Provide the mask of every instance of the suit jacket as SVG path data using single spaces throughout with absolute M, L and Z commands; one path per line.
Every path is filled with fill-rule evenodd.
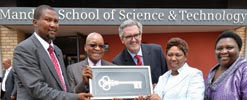
M 28 38 L 20 43 L 15 49 L 14 51 L 13 68 L 14 68 L 16 73 L 17 87 L 17 99 L 20 100 L 77 100 L 77 94 L 74 94 L 67 92 L 63 91 L 62 85 L 57 74 L 52 62 L 47 52 L 38 40 L 36 36 L 34 34 Z M 63 59 L 62 51 L 55 45 L 54 46 L 54 51 L 59 62 L 63 76 L 67 88 L 68 89 L 66 90 L 71 92 L 71 90 L 68 84 L 67 76 Z
M 85 65 L 89 65 L 88 60 L 88 58 L 87 58 L 84 60 L 79 62 L 68 66 L 67 69 L 68 79 L 71 86 L 74 91 L 74 92 L 78 93 L 79 92 L 88 92 L 89 90 L 88 91 L 88 86 L 84 86 L 82 82 L 83 82 L 82 73 L 83 68 Z M 101 65 L 115 65 L 103 59 L 101 59 Z
M 166 60 L 165 59 L 164 54 L 160 45 L 154 44 L 141 44 L 142 51 L 143 55 L 144 65 L 149 65 L 151 70 L 152 83 L 157 83 L 158 81 L 159 76 L 166 72 L 167 70 Z M 125 49 L 116 56 L 113 60 L 113 64 L 122 65 L 136 65 L 133 59 L 129 53 L 126 47 Z
M 14 96 L 16 97 L 17 95 L 16 84 L 14 74 L 14 72 L 13 67 L 8 74 L 8 75 L 4 77 L 7 77 L 5 84 L 5 93 L 3 97 L 3 100 L 11 100 L 11 98 L 9 97 Z
M 163 100 L 203 100 L 204 96 L 204 91 L 205 89 L 203 76 L 201 71 L 195 68 L 190 67 L 186 62 L 182 67 L 178 69 L 179 74 L 178 74 L 175 78 L 175 81 L 172 83 L 168 83 L 168 80 L 175 77 L 171 76 L 171 70 L 170 70 L 164 74 L 165 75 L 160 76 L 159 81 L 154 90 L 154 93 L 159 95 L 162 99 Z

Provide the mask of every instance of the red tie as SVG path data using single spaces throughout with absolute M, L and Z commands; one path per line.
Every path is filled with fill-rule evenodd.
M 142 65 L 142 63 L 140 55 L 135 55 L 135 57 L 137 60 L 137 64 L 135 65 Z
M 49 53 L 50 56 L 54 66 L 56 70 L 57 74 L 59 77 L 60 81 L 62 84 L 64 91 L 68 90 L 66 88 L 66 86 L 64 80 L 63 80 L 61 71 L 59 67 L 59 64 L 56 58 L 53 47 L 50 45 L 48 49 Z

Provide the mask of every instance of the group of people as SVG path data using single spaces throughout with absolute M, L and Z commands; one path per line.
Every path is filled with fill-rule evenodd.
M 215 46 L 215 52 L 218 63 L 215 67 L 212 68 L 204 81 L 202 72 L 196 68 L 190 67 L 187 62 L 188 52 L 188 45 L 185 40 L 178 38 L 173 38 L 168 41 L 165 54 L 164 54 L 161 46 L 156 44 L 142 44 L 142 25 L 140 22 L 130 19 L 123 22 L 119 28 L 119 36 L 122 43 L 126 48 L 122 51 L 110 62 L 103 59 L 104 51 L 104 40 L 101 34 L 96 32 L 90 33 L 87 37 L 84 49 L 87 54 L 87 58 L 80 62 L 70 65 L 66 68 L 63 59 L 62 51 L 53 43 L 59 27 L 58 21 L 58 16 L 55 10 L 51 7 L 47 5 L 42 5 L 35 8 L 33 20 L 34 31 L 33 35 L 20 43 L 14 50 L 13 67 L 15 75 L 17 95 L 12 95 L 19 100 L 90 100 L 93 95 L 89 93 L 89 79 L 93 77 L 91 66 L 118 65 L 149 65 L 151 70 L 151 75 L 154 93 L 146 96 L 139 96 L 133 99 L 138 100 L 150 99 L 153 100 L 232 100 L 247 100 L 247 61 L 239 54 L 242 47 L 242 41 L 240 37 L 232 31 L 225 31 L 217 38 Z M 117 100 L 122 98 L 113 98 Z

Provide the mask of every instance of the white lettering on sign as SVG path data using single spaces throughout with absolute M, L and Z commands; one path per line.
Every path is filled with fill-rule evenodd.
M 114 9 L 106 8 L 55 8 L 58 14 L 61 24 L 83 24 L 87 25 L 91 24 L 110 25 L 114 25 L 119 24 L 123 21 L 127 19 L 134 19 L 143 22 L 143 24 L 154 25 L 189 25 L 187 24 L 196 25 L 243 25 L 247 24 L 246 20 L 247 14 L 247 10 L 235 9 L 153 9 L 132 9 L 112 8 Z M 4 25 L 5 24 L 31 24 L 33 18 L 34 10 L 36 8 L 18 7 L 0 7 L 0 24 Z
M 208 13 L 204 12 L 201 10 L 198 11 L 200 12 L 193 12 L 193 13 L 186 10 L 180 10 L 179 13 L 181 16 L 181 20 L 196 21 L 233 21 L 233 23 L 242 23 L 244 22 L 247 15 L 247 13 L 226 13 L 225 9 L 220 12 L 213 13 L 213 12 Z
M 12 9 L 8 9 L 5 11 L 2 9 L 0 9 L 0 19 L 16 20 L 18 20 L 32 19 L 33 18 L 34 10 L 33 8 L 32 11 L 27 12 L 21 11 L 12 11 Z
M 99 9 L 95 9 L 95 11 L 85 12 L 79 12 L 74 10 L 76 9 L 67 10 L 65 11 L 64 9 L 60 9 L 58 12 L 59 16 L 59 19 L 64 20 L 99 20 Z
M 137 12 L 134 8 L 133 10 L 128 12 L 124 10 L 120 10 L 119 13 L 119 20 L 133 19 L 140 20 L 144 20 L 148 21 L 151 20 L 155 21 L 159 20 L 163 20 L 165 19 L 165 15 L 164 13 L 152 12 Z

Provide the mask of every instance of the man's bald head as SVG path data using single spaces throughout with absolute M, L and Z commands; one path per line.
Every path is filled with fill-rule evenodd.
M 95 64 L 101 59 L 102 59 L 102 58 L 104 54 L 104 41 L 102 35 L 98 33 L 94 32 L 92 33 L 91 33 L 87 36 L 86 41 L 86 45 L 85 43 L 84 49 L 87 54 L 89 59 Z
M 104 40 L 101 34 L 100 34 L 96 32 L 93 32 L 89 34 L 86 39 L 86 44 L 90 42 L 90 41 L 95 39 L 102 40 L 104 43 Z
M 2 64 L 4 68 L 4 69 L 8 69 L 11 65 L 11 59 L 8 58 L 4 58 L 2 62 Z

